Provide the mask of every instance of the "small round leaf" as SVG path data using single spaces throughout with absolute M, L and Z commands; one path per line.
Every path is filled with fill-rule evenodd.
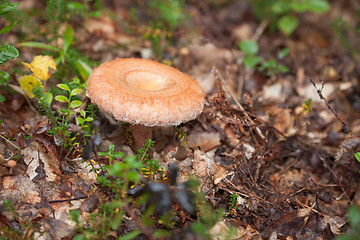
M 245 40 L 241 42 L 239 48 L 240 46 L 240 50 L 244 52 L 246 54 L 250 55 L 254 55 L 258 53 L 259 47 L 258 49 L 258 45 L 255 41 L 251 40 Z
M 288 15 L 284 15 L 286 16 L 281 17 L 278 22 L 278 26 L 281 31 L 282 31 L 287 35 L 289 35 L 293 33 L 293 32 L 297 27 L 299 23 L 299 21 L 297 17 Z
M 68 91 L 70 91 L 69 87 L 65 84 L 57 84 L 57 88 L 58 87 L 61 89 Z
M 79 107 L 82 103 L 80 100 L 73 100 L 70 104 L 70 108 L 75 108 Z
M 59 95 L 55 97 L 55 101 L 56 99 L 57 101 L 66 103 L 70 101 L 69 100 L 66 96 L 60 95 Z

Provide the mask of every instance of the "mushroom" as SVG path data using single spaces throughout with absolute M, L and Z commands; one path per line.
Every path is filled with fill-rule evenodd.
M 110 114 L 117 120 L 132 124 L 135 149 L 139 150 L 146 139 L 152 138 L 152 126 L 174 126 L 194 119 L 202 112 L 205 101 L 205 94 L 199 85 L 196 80 L 174 68 L 151 60 L 132 58 L 121 58 L 106 62 L 94 69 L 88 80 L 86 94 L 90 98 L 92 103 L 98 106 L 101 110 Z

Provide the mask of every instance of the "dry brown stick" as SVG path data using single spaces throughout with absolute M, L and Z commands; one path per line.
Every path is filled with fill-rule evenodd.
M 323 97 L 322 91 L 324 87 L 324 82 L 321 83 L 321 88 L 318 88 L 313 80 L 309 77 L 308 76 L 308 80 L 312 83 L 318 94 L 320 98 L 320 99 L 324 100 L 324 101 L 329 109 L 341 123 L 345 133 L 348 134 L 348 133 L 352 134 L 351 133 L 348 128 L 346 123 L 345 123 L 331 106 L 324 96 Z
M 267 18 L 264 18 L 256 30 L 254 34 L 251 38 L 252 40 L 257 42 L 260 37 L 263 33 L 268 25 L 270 21 L 270 19 L 266 17 Z

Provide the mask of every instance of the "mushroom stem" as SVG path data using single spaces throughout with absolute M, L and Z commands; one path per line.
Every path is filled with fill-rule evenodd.
M 130 125 L 130 129 L 132 130 L 132 134 L 133 136 L 134 142 L 132 146 L 133 150 L 136 152 L 143 147 L 144 144 L 147 139 L 152 139 L 153 135 L 153 127 L 150 127 L 142 125 Z

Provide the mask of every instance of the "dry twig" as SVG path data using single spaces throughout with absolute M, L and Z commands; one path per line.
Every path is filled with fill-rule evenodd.
M 324 83 L 322 80 L 321 85 L 321 86 L 322 87 L 318 88 L 313 80 L 309 77 L 308 76 L 308 80 L 312 83 L 318 94 L 320 98 L 320 99 L 324 100 L 324 101 L 329 109 L 341 123 L 345 133 L 347 133 L 345 134 L 351 133 L 348 128 L 346 123 L 345 123 L 331 106 L 324 96 L 323 97 L 322 91 L 324 87 Z

